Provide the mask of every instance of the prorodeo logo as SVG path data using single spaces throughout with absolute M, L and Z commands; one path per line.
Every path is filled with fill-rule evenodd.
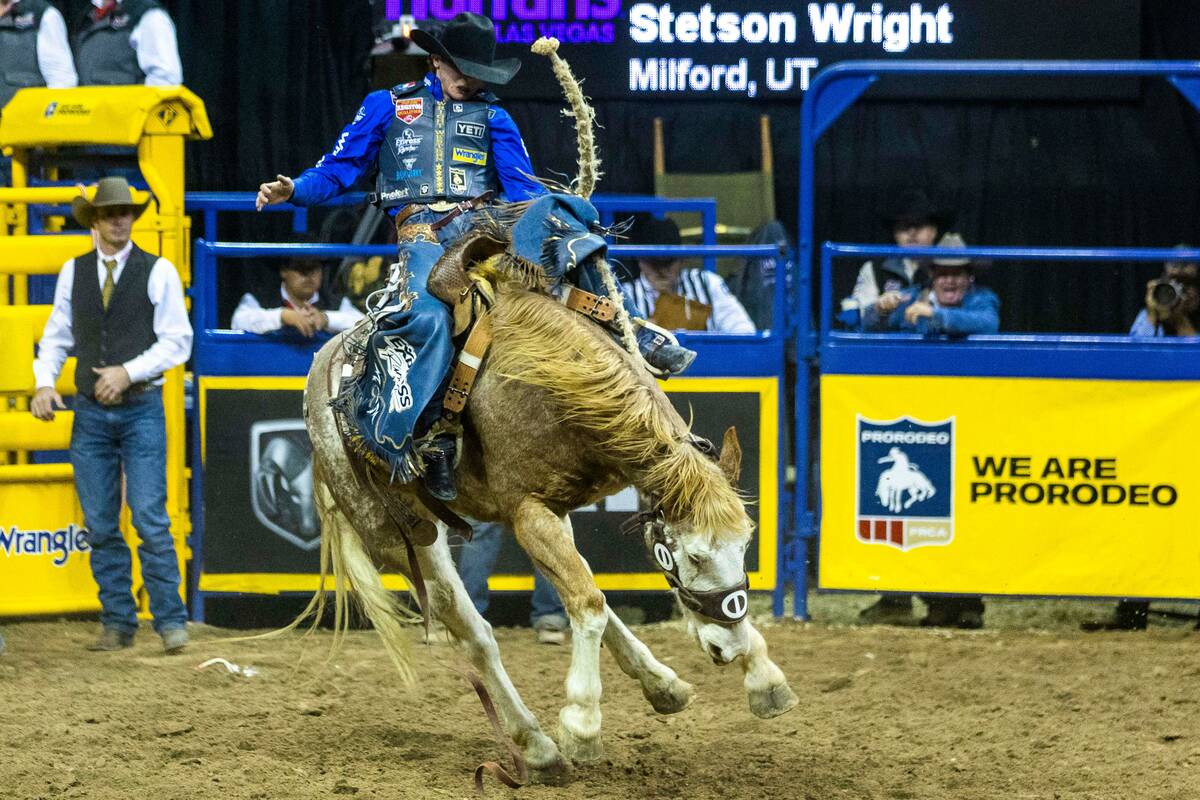
M 857 419 L 857 503 L 856 522 L 858 539 L 865 543 L 890 545 L 904 551 L 924 545 L 947 545 L 953 540 L 954 418 L 938 422 L 927 422 L 908 417 L 887 421 L 870 420 L 860 415 Z
M 90 552 L 86 529 L 70 524 L 65 528 L 52 531 L 46 530 L 25 530 L 16 526 L 0 527 L 0 548 L 8 557 L 53 555 L 53 566 L 60 567 L 65 564 L 72 553 Z

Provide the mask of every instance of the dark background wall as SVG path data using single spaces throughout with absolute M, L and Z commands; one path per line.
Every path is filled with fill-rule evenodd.
M 818 152 L 818 240 L 887 241 L 879 210 L 904 186 L 921 185 L 958 215 L 957 227 L 970 244 L 1168 246 L 1181 241 L 1200 243 L 1200 116 L 1164 81 L 1146 81 L 1134 100 L 1055 102 L 866 101 L 854 107 L 828 132 Z M 188 168 L 189 188 L 250 191 L 277 172 L 296 175 L 329 148 L 370 87 L 370 0 L 166 0 L 178 29 L 186 84 L 206 101 L 215 132 L 214 141 L 190 145 Z M 605 175 L 601 192 L 652 192 L 651 124 L 656 115 L 666 120 L 669 170 L 757 169 L 757 114 L 770 114 L 775 147 L 777 211 L 790 230 L 795 231 L 798 158 L 798 106 L 792 102 L 604 101 L 596 104 Z M 1003 298 L 1002 328 L 1019 331 L 1120 331 L 1128 328 L 1154 266 L 1046 267 L 998 264 L 985 279 Z M 574 173 L 574 138 L 555 100 L 505 102 L 520 126 L 539 174 Z M 1196 59 L 1200 54 L 1200 15 L 1194 2 L 1142 0 L 1142 57 L 1150 59 Z M 231 219 L 222 226 L 222 238 L 263 238 L 285 235 L 280 218 Z M 65 0 L 68 13 L 86 8 L 87 0 Z M 849 268 L 836 287 L 840 295 L 850 284 Z M 525 69 L 544 68 L 529 56 Z

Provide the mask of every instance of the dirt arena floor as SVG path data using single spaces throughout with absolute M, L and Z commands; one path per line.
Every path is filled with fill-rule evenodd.
M 606 761 L 576 769 L 571 785 L 510 790 L 489 783 L 488 797 L 641 800 L 654 798 L 975 799 L 1200 798 L 1200 635 L 1183 623 L 1157 623 L 1146 633 L 1082 634 L 1075 627 L 1081 603 L 1029 620 L 1018 603 L 989 603 L 989 630 L 966 632 L 849 625 L 868 598 L 814 600 L 813 612 L 823 623 L 762 622 L 773 656 L 788 675 L 801 704 L 782 718 L 763 722 L 749 714 L 736 668 L 715 669 L 674 622 L 636 628 L 637 635 L 699 691 L 697 702 L 676 717 L 657 717 L 608 656 L 604 660 Z M 248 643 L 214 642 L 229 632 L 196 626 L 193 646 L 181 657 L 165 657 L 154 634 L 144 629 L 133 649 L 110 655 L 84 652 L 97 627 L 87 620 L 6 623 L 10 651 L 0 659 L 0 799 L 91 798 L 98 800 L 274 800 L 278 798 L 446 798 L 471 796 L 471 769 L 498 754 L 475 697 L 460 677 L 433 662 L 419 644 L 420 687 L 402 689 L 372 631 L 353 632 L 340 656 L 325 664 L 330 635 Z M 556 718 L 570 649 L 535 645 L 529 629 L 504 629 L 498 635 L 507 666 L 527 702 L 549 730 Z M 195 666 L 214 655 L 259 670 L 249 678 Z M 453 659 L 452 648 L 439 646 L 437 656 Z

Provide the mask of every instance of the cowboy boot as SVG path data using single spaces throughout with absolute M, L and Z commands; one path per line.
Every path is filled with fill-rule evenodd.
M 681 374 L 694 360 L 697 352 L 681 346 L 671 333 L 652 323 L 640 318 L 631 318 L 635 330 L 635 336 L 642 356 L 656 376 L 661 377 Z
M 456 451 L 456 437 L 451 434 L 442 434 L 435 437 L 423 453 L 425 469 L 423 477 L 424 485 L 432 496 L 444 502 L 451 502 L 457 498 L 457 493 L 454 476 L 454 467 Z

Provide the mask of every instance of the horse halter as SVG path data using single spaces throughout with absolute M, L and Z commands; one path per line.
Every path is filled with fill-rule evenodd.
M 740 581 L 733 586 L 704 592 L 693 591 L 684 586 L 680 580 L 675 556 L 674 539 L 667 533 L 666 522 L 660 506 L 649 511 L 640 513 L 631 518 L 623 527 L 628 532 L 642 527 L 645 544 L 651 556 L 684 606 L 695 613 L 717 624 L 724 625 L 733 625 L 745 618 L 748 611 L 748 578 L 744 572 Z

